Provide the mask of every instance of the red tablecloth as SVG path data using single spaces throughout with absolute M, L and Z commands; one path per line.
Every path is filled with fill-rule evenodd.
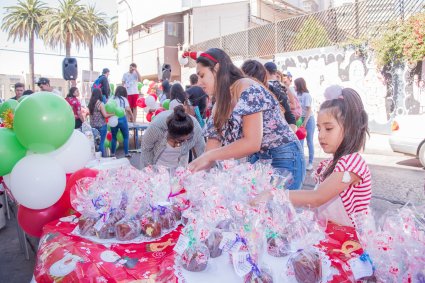
M 38 283 L 49 282 L 136 282 L 140 283 L 167 282 L 177 282 L 174 272 L 174 255 L 173 248 L 180 234 L 181 227 L 153 243 L 109 245 L 98 244 L 71 234 L 75 227 L 76 223 L 64 222 L 58 220 L 46 225 L 43 233 L 37 255 L 37 260 L 34 272 L 34 277 Z M 330 258 L 333 266 L 340 272 L 339 276 L 334 276 L 332 282 L 352 282 L 352 274 L 346 262 L 350 257 L 361 255 L 363 251 L 358 243 L 354 228 L 341 226 L 328 222 L 327 232 L 328 238 L 316 246 L 324 251 Z
M 138 244 L 102 245 L 71 234 L 77 224 L 67 222 L 55 221 L 44 227 L 43 233 L 37 255 L 37 260 L 34 272 L 34 277 L 38 283 L 49 282 L 140 282 L 177 282 L 173 267 L 174 263 L 174 255 L 173 248 L 180 234 L 181 227 L 155 242 Z

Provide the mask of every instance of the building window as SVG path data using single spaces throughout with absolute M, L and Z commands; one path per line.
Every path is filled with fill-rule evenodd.
M 167 22 L 167 35 L 170 36 L 175 36 L 175 37 L 179 36 L 178 33 L 178 24 L 173 22 Z

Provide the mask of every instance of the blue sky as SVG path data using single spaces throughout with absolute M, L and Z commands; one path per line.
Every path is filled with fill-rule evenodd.
M 7 41 L 7 34 L 2 31 L 0 33 L 0 74 L 5 74 L 22 75 L 23 72 L 28 73 L 28 41 L 17 41 L 14 43 L 11 39 Z M 35 47 L 35 62 L 35 73 L 50 77 L 61 77 L 61 66 L 65 51 L 64 49 L 46 47 L 41 40 L 37 40 Z M 94 65 L 95 70 L 100 70 L 104 67 L 108 67 L 115 64 L 116 53 L 110 42 L 108 45 L 103 47 L 95 46 L 94 57 L 104 59 L 102 60 L 95 60 Z M 116 15 L 117 7 L 116 0 L 81 0 L 81 4 L 95 4 L 97 9 L 105 13 L 108 18 Z M 71 51 L 71 56 L 76 56 L 78 61 L 79 66 L 83 69 L 88 69 L 89 60 L 88 59 L 88 50 L 83 49 L 77 50 L 74 46 Z M 5 7 L 16 5 L 18 0 L 0 0 L 0 22 L 2 22 L 6 12 Z M 58 0 L 43 0 L 48 6 L 53 7 L 58 6 Z

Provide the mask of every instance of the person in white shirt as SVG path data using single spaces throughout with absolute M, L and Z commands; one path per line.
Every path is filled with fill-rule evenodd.
M 129 131 L 127 119 L 127 115 L 123 115 L 125 116 L 118 118 L 118 125 L 115 127 L 111 127 L 112 138 L 111 143 L 111 155 L 113 156 L 115 155 L 118 130 L 121 130 L 123 137 L 123 145 L 124 149 L 125 157 L 132 157 L 129 153 Z M 115 92 L 115 96 L 110 98 L 110 100 L 115 100 L 118 107 L 124 108 L 126 113 L 129 115 L 130 122 L 134 122 L 134 117 L 130 108 L 129 103 L 127 99 L 127 92 L 126 88 L 122 86 L 118 86 Z
M 137 69 L 137 65 L 135 63 L 131 63 L 129 68 L 129 72 L 126 72 L 123 76 L 122 81 L 122 85 L 126 88 L 128 96 L 128 101 L 132 112 L 134 117 L 137 117 L 137 100 L 139 97 L 139 93 L 137 83 L 141 81 L 141 77 Z

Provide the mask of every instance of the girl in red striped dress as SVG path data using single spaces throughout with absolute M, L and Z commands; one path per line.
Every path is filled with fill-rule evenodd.
M 350 88 L 345 88 L 337 98 L 325 101 L 321 106 L 318 114 L 317 125 L 319 133 L 319 142 L 325 153 L 334 155 L 331 159 L 322 161 L 319 165 L 315 175 L 317 183 L 315 190 L 309 190 L 289 191 L 289 198 L 295 206 L 304 207 L 318 208 L 320 215 L 329 220 L 342 225 L 354 226 L 353 221 L 355 214 L 367 210 L 370 204 L 371 196 L 371 176 L 369 168 L 365 161 L 359 153 L 364 148 L 368 131 L 368 118 L 359 95 L 356 91 Z M 265 193 L 256 200 L 258 201 L 271 197 L 271 193 Z

